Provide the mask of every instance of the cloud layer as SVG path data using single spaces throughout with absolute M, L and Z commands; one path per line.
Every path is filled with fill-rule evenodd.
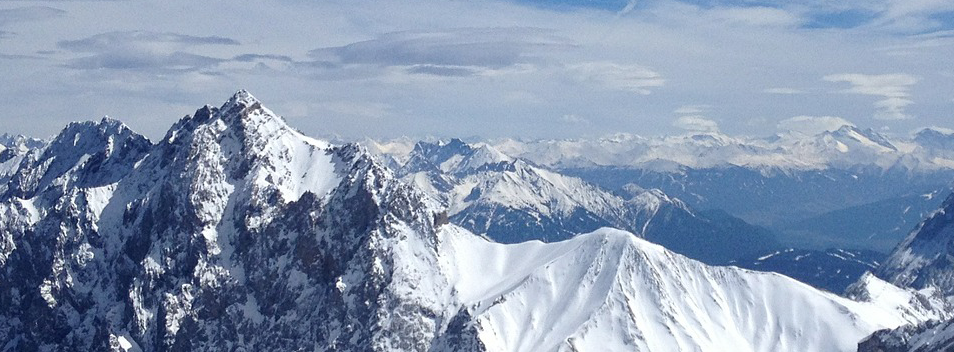
M 58 48 L 87 55 L 70 60 L 65 66 L 77 69 L 107 69 L 161 71 L 193 70 L 215 66 L 224 60 L 192 53 L 184 51 L 194 47 L 208 45 L 241 45 L 237 40 L 221 37 L 203 37 L 171 33 L 162 33 L 143 31 L 118 31 L 104 33 L 81 39 L 60 41 Z
M 361 41 L 341 46 L 315 49 L 309 52 L 310 56 L 329 65 L 371 65 L 381 67 L 400 67 L 411 73 L 428 74 L 443 76 L 463 76 L 479 74 L 489 70 L 497 70 L 521 64 L 542 61 L 541 55 L 546 52 L 569 49 L 572 45 L 569 40 L 555 36 L 544 30 L 532 28 L 510 27 L 512 28 L 454 28 L 437 31 L 407 31 L 387 33 L 370 40 Z
M 237 2 L 225 8 L 222 4 L 173 0 L 145 5 L 137 2 L 23 1 L 0 3 L 0 73 L 9 84 L 0 85 L 0 124 L 10 132 L 42 136 L 53 134 L 67 122 L 110 114 L 155 138 L 176 118 L 205 103 L 217 103 L 239 88 L 249 89 L 306 134 L 383 137 L 413 135 L 546 138 L 590 136 L 621 132 L 645 134 L 718 131 L 735 134 L 771 135 L 780 128 L 819 130 L 848 120 L 881 130 L 908 131 L 927 125 L 950 125 L 954 71 L 948 59 L 954 55 L 954 6 L 950 1 L 852 0 L 837 2 L 813 0 L 745 2 L 722 0 L 601 1 L 485 0 L 476 1 L 390 0 L 368 3 L 333 0 L 314 2 Z M 251 14 L 239 20 L 225 14 Z
M 874 104 L 876 108 L 875 118 L 883 120 L 901 120 L 913 118 L 904 111 L 906 107 L 914 103 L 911 99 L 910 88 L 920 80 L 916 77 L 908 74 L 897 73 L 893 74 L 872 75 L 858 74 L 838 74 L 825 76 L 824 80 L 831 82 L 846 82 L 851 86 L 843 92 L 875 96 L 883 98 Z
M 696 132 L 719 132 L 719 127 L 717 122 L 700 115 L 690 115 L 686 116 L 681 116 L 674 121 L 673 126 L 687 131 Z

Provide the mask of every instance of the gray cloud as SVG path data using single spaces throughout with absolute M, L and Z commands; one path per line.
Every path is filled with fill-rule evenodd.
M 39 60 L 44 59 L 38 56 L 29 55 L 11 54 L 0 54 L 0 60 Z
M 231 60 L 241 62 L 254 62 L 264 60 L 275 60 L 285 62 L 296 62 L 291 57 L 283 55 L 261 54 L 244 54 L 236 56 Z
M 0 27 L 19 22 L 40 21 L 59 17 L 65 15 L 66 11 L 50 7 L 42 6 L 32 6 L 28 7 L 21 7 L 9 9 L 0 9 Z
M 238 41 L 228 38 L 213 36 L 199 36 L 141 31 L 128 31 L 124 32 L 108 32 L 77 40 L 58 41 L 57 47 L 71 52 L 91 55 L 71 59 L 65 66 L 70 68 L 89 70 L 93 69 L 179 71 L 190 71 L 212 67 L 227 60 L 187 52 L 191 48 L 203 46 L 240 45 Z
M 210 57 L 182 52 L 175 52 L 168 54 L 138 53 L 134 52 L 124 53 L 117 52 L 100 54 L 74 59 L 65 66 L 76 69 L 108 69 L 127 70 L 134 69 L 138 70 L 143 69 L 188 70 L 214 66 L 225 60 Z
M 416 65 L 407 69 L 408 73 L 426 74 L 450 77 L 457 77 L 470 76 L 478 73 L 479 71 L 471 68 L 456 66 L 425 65 Z
M 182 45 L 186 46 L 209 45 L 240 45 L 238 41 L 229 38 L 213 36 L 196 36 L 171 33 L 163 33 L 144 31 L 115 31 L 95 35 L 84 39 L 61 41 L 57 43 L 60 48 L 77 52 L 99 52 L 131 47 L 140 48 L 152 45 Z
M 564 50 L 573 46 L 568 40 L 551 34 L 545 30 L 533 28 L 459 28 L 432 32 L 409 31 L 386 33 L 374 39 L 350 44 L 344 46 L 313 49 L 309 54 L 318 61 L 348 65 L 360 64 L 384 67 L 400 66 L 408 68 L 408 72 L 447 76 L 464 76 L 473 74 L 485 69 L 499 69 L 539 60 L 539 53 L 552 50 Z

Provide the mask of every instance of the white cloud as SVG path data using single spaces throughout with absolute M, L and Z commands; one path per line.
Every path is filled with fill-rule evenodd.
M 685 130 L 695 132 L 719 132 L 719 127 L 717 122 L 700 115 L 689 115 L 687 116 L 682 116 L 678 118 L 673 122 L 673 126 Z
M 678 108 L 673 111 L 676 114 L 687 114 L 685 115 L 694 114 L 700 114 L 708 110 L 711 106 L 702 104 L 703 105 L 685 105 Z
M 587 123 L 590 121 L 587 119 L 579 116 L 575 114 L 564 114 L 561 119 L 565 122 L 572 123 Z
M 875 103 L 876 111 L 874 118 L 884 120 L 901 120 L 913 118 L 903 110 L 914 102 L 910 98 L 910 88 L 920 80 L 916 77 L 908 74 L 897 73 L 895 74 L 869 75 L 863 74 L 837 74 L 824 76 L 824 80 L 831 82 L 846 82 L 852 86 L 843 91 L 849 93 L 876 96 L 883 98 Z
M 644 66 L 632 64 L 621 64 L 602 61 L 604 62 L 589 62 L 572 65 L 567 67 L 579 81 L 587 83 L 595 83 L 611 89 L 627 91 L 642 95 L 647 95 L 651 93 L 650 88 L 664 86 L 665 80 L 660 74 Z
M 849 121 L 840 117 L 830 116 L 806 116 L 802 115 L 789 118 L 778 122 L 777 127 L 780 131 L 787 132 L 793 132 L 808 135 L 814 135 L 829 131 L 834 131 L 845 125 L 852 126 L 856 126 Z
M 765 93 L 776 94 L 789 95 L 802 94 L 805 92 L 798 89 L 783 87 L 777 87 L 775 88 L 768 88 L 762 91 Z
M 795 26 L 802 22 L 799 17 L 785 10 L 776 8 L 755 6 L 753 7 L 734 7 L 716 8 L 709 11 L 709 15 L 718 20 L 724 21 L 731 24 L 739 24 L 753 26 Z

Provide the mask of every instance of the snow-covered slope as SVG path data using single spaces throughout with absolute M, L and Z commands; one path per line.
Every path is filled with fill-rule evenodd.
M 604 229 L 563 242 L 550 244 L 535 242 L 513 245 L 489 243 L 452 227 L 446 227 L 441 249 L 442 262 L 459 298 L 468 307 L 467 315 L 473 317 L 478 338 L 488 350 L 505 351 L 853 351 L 859 339 L 882 326 L 893 326 L 916 317 L 870 302 L 861 303 L 819 291 L 784 276 L 729 267 L 710 267 L 671 252 L 619 230 Z
M 449 221 L 502 243 L 516 243 L 532 240 L 551 242 L 567 239 L 578 233 L 589 232 L 604 226 L 623 228 L 680 253 L 711 263 L 723 264 L 730 260 L 776 248 L 771 233 L 727 216 L 711 216 L 693 211 L 681 201 L 658 190 L 645 190 L 631 184 L 626 190 L 626 198 L 608 192 L 578 178 L 563 175 L 508 156 L 485 144 L 469 145 L 456 138 L 446 142 L 418 142 L 401 171 L 404 180 L 417 186 L 449 209 Z
M 510 245 L 490 242 L 446 221 L 447 215 L 434 199 L 402 181 L 360 146 L 337 146 L 301 135 L 244 90 L 217 109 L 208 105 L 176 123 L 156 145 L 114 120 L 70 125 L 45 147 L 28 151 L 4 183 L 0 206 L 0 350 L 151 351 L 174 350 L 518 351 L 745 350 L 760 351 L 851 350 L 859 338 L 873 331 L 923 319 L 905 307 L 853 301 L 822 292 L 783 276 L 728 267 L 710 267 L 618 230 L 605 229 L 557 243 L 532 242 Z

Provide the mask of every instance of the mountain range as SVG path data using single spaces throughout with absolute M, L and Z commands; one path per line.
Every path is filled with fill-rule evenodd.
M 938 259 L 926 251 L 896 252 L 892 257 L 925 258 L 926 267 L 895 260 L 908 274 L 895 277 L 888 268 L 878 272 L 906 289 L 867 274 L 852 287 L 852 299 L 819 290 L 782 275 L 703 264 L 644 240 L 630 232 L 606 228 L 554 242 L 499 243 L 449 222 L 452 210 L 417 183 L 404 180 L 383 161 L 358 144 L 337 145 L 301 135 L 244 90 L 219 107 L 206 106 L 175 123 L 159 142 L 152 142 L 115 120 L 69 124 L 57 137 L 36 147 L 14 142 L 0 166 L 0 350 L 114 350 L 119 351 L 210 350 L 487 351 L 596 351 L 651 350 L 854 351 L 859 341 L 875 331 L 951 317 L 935 288 L 944 276 L 926 268 L 939 268 Z M 925 225 L 920 232 L 947 227 Z M 921 248 L 914 239 L 905 248 Z
M 771 229 L 785 246 L 818 250 L 840 248 L 889 252 L 922 219 L 938 206 L 950 191 L 954 177 L 954 133 L 936 128 L 924 129 L 909 137 L 888 136 L 872 130 L 848 125 L 814 135 L 786 132 L 767 138 L 740 137 L 711 132 L 665 137 L 644 137 L 627 133 L 592 139 L 538 140 L 503 139 L 482 141 L 505 154 L 564 175 L 576 177 L 615 194 L 625 194 L 628 188 L 658 189 L 698 211 L 721 210 L 748 223 Z M 397 160 L 407 160 L 414 142 L 408 138 L 390 141 L 367 141 L 370 148 L 392 155 Z
M 624 229 L 669 249 L 710 264 L 725 264 L 730 260 L 779 248 L 773 233 L 720 212 L 700 212 L 656 189 L 647 190 L 634 186 L 619 195 L 608 192 L 579 178 L 566 176 L 506 155 L 486 144 L 468 145 L 457 138 L 446 142 L 418 142 L 399 171 L 403 179 L 423 190 L 447 208 L 450 221 L 469 230 L 501 243 L 517 243 L 532 240 L 551 242 L 569 239 L 576 234 L 589 232 L 605 226 Z

